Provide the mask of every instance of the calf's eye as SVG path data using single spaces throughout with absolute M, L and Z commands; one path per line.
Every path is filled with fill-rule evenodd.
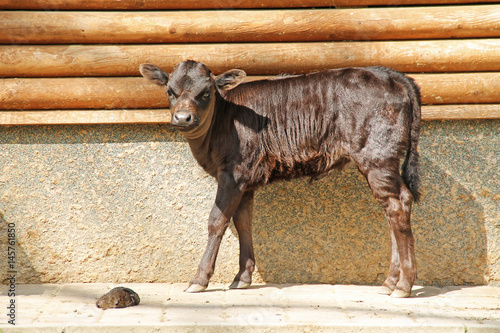
M 168 90 L 167 92 L 168 98 L 173 99 L 175 99 L 175 95 L 172 91 Z

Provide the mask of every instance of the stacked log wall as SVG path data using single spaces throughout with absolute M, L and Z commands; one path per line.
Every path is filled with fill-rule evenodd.
M 333 1 L 294 0 L 277 6 L 275 1 L 134 1 L 29 0 L 25 1 L 2 0 L 0 6 L 0 124 L 7 125 L 118 123 L 169 123 L 168 103 L 163 93 L 139 78 L 138 65 L 150 61 L 170 71 L 178 62 L 189 59 L 205 62 L 216 74 L 232 68 L 241 68 L 254 78 L 285 73 L 304 73 L 338 67 L 383 65 L 408 73 L 421 86 L 423 98 L 423 120 L 500 118 L 500 5 L 493 2 L 414 0 L 396 1 L 380 0 Z

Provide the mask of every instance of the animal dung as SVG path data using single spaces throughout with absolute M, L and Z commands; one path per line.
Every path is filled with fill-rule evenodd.
M 140 302 L 140 297 L 136 292 L 131 289 L 123 287 L 115 287 L 107 293 L 100 297 L 96 302 L 96 306 L 104 310 L 111 308 L 123 308 L 138 305 Z

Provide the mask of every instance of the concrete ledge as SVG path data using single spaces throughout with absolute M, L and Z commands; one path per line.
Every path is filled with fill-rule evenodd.
M 380 332 L 500 332 L 500 287 L 486 286 L 467 287 L 463 286 L 443 287 L 415 287 L 411 299 L 394 299 L 377 293 L 377 286 L 328 285 L 257 285 L 245 290 L 226 290 L 224 285 L 211 285 L 207 292 L 196 294 L 183 293 L 186 284 L 123 284 L 139 293 L 142 300 L 139 306 L 122 309 L 100 310 L 95 305 L 96 299 L 117 285 L 107 284 L 56 284 L 16 285 L 16 301 L 15 326 L 8 324 L 5 310 L 10 301 L 5 285 L 1 287 L 0 301 L 3 315 L 0 319 L 0 333 L 23 332 L 122 332 L 125 328 L 129 332 L 218 332 L 222 329 L 226 332 L 233 332 L 251 328 L 254 332 Z

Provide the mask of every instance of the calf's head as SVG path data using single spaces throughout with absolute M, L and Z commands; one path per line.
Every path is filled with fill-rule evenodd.
M 226 91 L 231 90 L 242 82 L 246 76 L 245 71 L 234 69 L 226 72 L 218 76 L 214 76 L 211 72 L 204 64 L 197 62 L 188 60 L 177 65 L 170 74 L 167 73 L 157 66 L 150 64 L 141 64 L 140 71 L 143 76 L 150 81 L 160 86 L 166 86 L 166 91 L 168 95 L 172 117 L 171 124 L 181 130 L 188 139 L 196 139 L 202 137 L 207 132 L 210 127 L 213 115 L 215 111 L 215 105 L 218 95 L 224 95 Z

